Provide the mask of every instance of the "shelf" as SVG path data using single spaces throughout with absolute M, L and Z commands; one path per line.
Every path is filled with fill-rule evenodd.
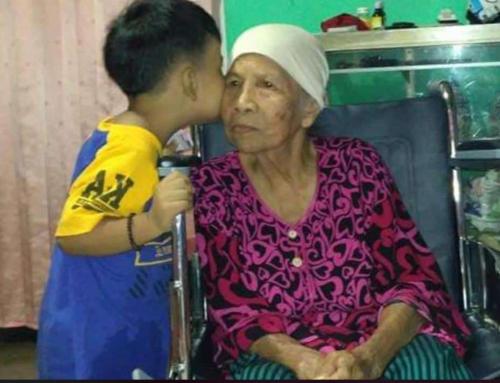
M 494 67 L 500 67 L 500 62 L 496 61 L 494 62 L 461 63 L 439 64 L 408 65 L 385 66 L 377 67 L 356 68 L 336 69 L 330 69 L 330 74 L 348 74 L 367 73 L 374 72 L 415 71 L 439 69 L 473 68 Z
M 496 168 L 500 168 L 500 158 L 493 158 L 495 159 L 487 158 L 462 159 L 456 158 L 451 158 L 450 161 L 450 165 L 455 168 L 474 170 L 486 170 Z
M 500 149 L 490 149 L 488 150 L 457 150 L 454 159 L 461 160 L 495 160 L 500 159 Z
M 405 29 L 378 31 L 329 32 L 316 35 L 319 40 L 327 52 L 361 50 L 416 47 L 446 45 L 461 44 L 494 43 L 499 41 L 500 31 L 500 24 L 490 24 L 486 25 L 447 26 L 431 27 L 427 27 L 412 29 Z
M 471 140 L 461 142 L 457 146 L 457 151 L 482 151 L 500 149 L 500 137 L 492 137 L 490 138 L 475 138 Z

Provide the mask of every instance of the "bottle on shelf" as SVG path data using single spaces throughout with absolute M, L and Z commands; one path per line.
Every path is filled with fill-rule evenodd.
M 377 0 L 375 3 L 374 11 L 372 16 L 371 19 L 371 28 L 375 30 L 381 30 L 385 28 L 386 15 L 384 9 L 382 0 Z
M 437 19 L 440 25 L 454 25 L 458 24 L 458 20 L 453 10 L 448 8 L 443 8 L 438 15 Z
M 371 28 L 370 23 L 371 25 L 370 21 L 369 8 L 367 7 L 358 7 L 356 12 L 356 16 L 365 23 L 369 30 Z

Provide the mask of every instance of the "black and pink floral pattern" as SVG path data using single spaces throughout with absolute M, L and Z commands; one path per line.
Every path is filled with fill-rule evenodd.
M 205 290 L 209 305 L 209 316 L 215 327 L 213 338 L 216 350 L 215 361 L 220 366 L 237 359 L 241 352 L 247 352 L 253 342 L 266 334 L 285 333 L 307 346 L 323 351 L 351 348 L 367 340 L 376 328 L 378 316 L 383 307 L 393 302 L 404 302 L 415 307 L 428 321 L 419 332 L 431 335 L 454 347 L 459 355 L 465 354 L 464 341 L 469 332 L 460 314 L 447 293 L 437 264 L 405 208 L 391 175 L 375 149 L 361 140 L 348 138 L 312 138 L 318 155 L 318 178 L 315 195 L 307 211 L 298 223 L 290 225 L 280 220 L 258 196 L 241 166 L 237 151 L 209 161 L 193 172 L 192 179 L 196 191 L 195 218 L 197 222 L 197 244 L 202 262 Z M 301 259 L 300 265 L 293 261 L 297 257 Z

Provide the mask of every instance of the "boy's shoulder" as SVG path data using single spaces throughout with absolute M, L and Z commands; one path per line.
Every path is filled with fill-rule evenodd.
M 141 168 L 152 166 L 156 168 L 157 161 L 161 153 L 162 148 L 160 142 L 151 132 L 139 127 L 121 125 L 110 122 L 109 119 L 104 119 L 99 124 L 97 128 L 92 131 L 81 147 L 77 157 L 72 178 L 73 181 L 86 169 L 92 169 L 98 173 L 100 168 L 120 170 L 122 171 L 128 168 L 137 168 L 139 163 Z
M 147 124 L 141 118 L 117 118 L 113 117 L 104 119 L 100 122 L 94 134 L 97 136 L 102 135 L 106 135 L 106 140 L 105 144 L 109 147 L 113 147 L 120 148 L 124 150 L 130 150 L 139 151 L 143 150 L 154 153 L 156 155 L 160 155 L 162 150 L 162 144 L 156 135 L 149 129 Z

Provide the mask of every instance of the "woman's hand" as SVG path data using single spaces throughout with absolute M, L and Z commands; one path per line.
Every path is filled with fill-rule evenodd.
M 319 380 L 345 380 L 376 379 L 382 375 L 383 371 L 374 358 L 367 355 L 361 347 L 359 347 L 351 351 L 343 350 L 330 352 L 324 356 L 322 368 L 317 371 L 317 375 L 312 379 Z
M 321 372 L 324 367 L 325 359 L 325 355 L 316 350 L 310 349 L 304 349 L 301 355 L 300 361 L 294 369 L 295 374 L 299 380 L 314 380 Z
M 250 347 L 250 351 L 259 355 L 264 358 L 284 366 L 293 371 L 297 378 L 301 380 L 310 380 L 315 378 L 324 364 L 325 355 L 320 352 L 301 344 L 295 339 L 283 333 L 269 334 L 262 337 L 255 341 Z

